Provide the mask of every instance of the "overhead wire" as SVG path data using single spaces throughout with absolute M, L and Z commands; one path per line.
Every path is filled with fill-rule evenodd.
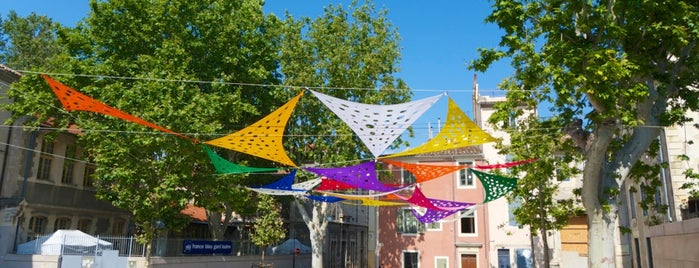
M 373 91 L 377 90 L 377 88 L 356 87 L 340 87 L 322 86 L 300 85 L 266 84 L 242 82 L 211 81 L 203 80 L 173 79 L 146 77 L 118 76 L 109 75 L 89 74 L 60 73 L 52 72 L 43 72 L 27 70 L 16 70 L 19 72 L 29 74 L 43 74 L 53 76 L 76 77 L 103 79 L 128 80 L 139 81 L 167 82 L 178 83 L 209 84 L 231 85 L 242 86 L 246 86 L 266 88 L 278 88 L 303 89 L 330 90 L 350 90 Z M 380 88 L 383 90 L 407 90 L 421 92 L 472 92 L 474 89 L 448 89 L 420 88 Z M 503 90 L 497 89 L 478 89 L 479 92 L 504 92 Z M 532 91 L 534 90 L 520 89 L 522 91 Z

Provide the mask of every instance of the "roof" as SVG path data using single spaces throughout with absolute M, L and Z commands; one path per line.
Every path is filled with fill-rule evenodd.
M 22 75 L 22 74 L 2 64 L 0 64 L 0 80 L 8 82 L 8 84 L 17 81 Z
M 198 207 L 188 203 L 187 207 L 180 212 L 183 215 L 189 216 L 192 220 L 203 222 L 207 222 L 206 212 L 204 208 Z
M 190 217 L 193 221 L 202 222 L 207 222 L 207 220 L 206 209 L 201 207 L 196 206 L 192 204 L 188 204 L 185 209 L 184 209 L 179 213 L 181 214 Z M 233 216 L 230 220 L 230 222 L 237 222 L 242 221 L 242 220 L 239 215 L 234 212 Z M 223 217 L 222 220 L 223 222 Z

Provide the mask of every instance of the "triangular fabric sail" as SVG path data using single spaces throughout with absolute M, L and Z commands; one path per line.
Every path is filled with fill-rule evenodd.
M 138 124 L 164 132 L 176 135 L 183 138 L 194 141 L 194 139 L 184 135 L 154 124 L 107 105 L 99 101 L 81 93 L 59 82 L 54 80 L 48 76 L 42 74 L 41 76 L 48 84 L 63 106 L 66 111 L 82 111 L 93 112 L 111 116 Z
M 459 148 L 487 143 L 496 141 L 496 139 L 481 129 L 471 120 L 466 115 L 456 104 L 450 97 L 449 99 L 447 117 L 445 124 L 438 134 L 427 142 L 416 147 L 405 151 L 383 157 L 381 158 L 386 158 L 429 153 Z
M 500 176 L 498 175 L 490 174 L 471 169 L 471 170 L 476 176 L 484 186 L 486 196 L 483 203 L 487 203 L 491 201 L 495 200 L 503 196 L 512 190 L 517 187 L 517 179 Z
M 425 213 L 421 215 L 420 214 L 415 208 L 411 208 L 413 214 L 420 222 L 425 223 L 432 223 L 440 221 L 440 220 L 458 212 L 459 210 L 440 210 L 426 209 Z
M 350 127 L 369 149 L 369 150 L 376 158 L 382 153 L 411 125 L 443 95 L 439 95 L 405 103 L 389 105 L 378 105 L 358 103 L 340 99 L 311 90 L 312 93 L 334 113 Z
M 460 202 L 456 201 L 444 200 L 428 198 L 429 201 L 434 205 L 439 208 L 443 210 L 461 210 L 472 206 L 476 204 L 472 203 Z
M 318 185 L 321 181 L 321 179 L 317 178 L 319 179 L 314 179 L 302 182 L 297 183 L 292 185 L 292 189 L 304 190 L 309 191 Z
M 383 206 L 403 206 L 407 204 L 405 203 L 398 202 L 384 201 L 372 199 L 361 199 L 362 205 L 367 206 L 372 206 L 376 207 Z
M 286 125 L 295 107 L 303 93 L 301 93 L 276 110 L 255 123 L 241 130 L 223 137 L 204 142 L 207 144 L 245 153 L 251 155 L 277 162 L 294 167 L 297 165 L 288 157 L 283 147 L 282 138 Z
M 248 189 L 262 194 L 273 195 L 283 196 L 284 195 L 288 195 L 299 196 L 304 195 L 308 192 L 305 190 L 296 190 L 294 189 L 288 190 L 271 189 L 265 188 L 256 188 L 248 187 Z
M 415 175 L 416 181 L 418 183 L 420 183 L 428 181 L 453 172 L 462 169 L 466 168 L 466 166 L 456 165 L 458 166 L 448 166 L 425 164 L 418 164 L 408 163 L 385 159 L 381 159 L 382 162 L 405 169 Z
M 271 195 L 302 195 L 309 191 L 309 189 L 297 189 L 292 187 L 295 178 L 296 170 L 292 170 L 292 172 L 286 175 L 280 179 L 272 183 L 263 186 L 257 187 L 246 187 L 247 189 L 261 193 Z
M 384 192 L 396 190 L 396 188 L 389 187 L 381 183 L 376 176 L 375 162 L 369 161 L 357 165 L 344 167 L 328 168 L 304 168 L 307 170 L 316 174 L 363 189 L 379 191 Z
M 220 174 L 241 174 L 261 172 L 276 172 L 280 170 L 279 168 L 270 168 L 250 167 L 237 164 L 231 162 L 225 159 L 217 154 L 207 146 L 203 146 L 205 150 L 216 170 Z
M 321 181 L 320 185 L 314 190 L 319 191 L 330 191 L 343 190 L 356 189 L 357 187 L 338 181 L 326 178 L 322 178 Z
M 394 193 L 402 191 L 407 189 L 411 187 L 404 187 L 406 188 L 401 188 L 395 189 L 391 191 L 374 193 L 358 194 L 351 194 L 341 193 L 322 191 L 315 190 L 313 191 L 328 195 L 340 197 L 346 199 L 358 200 L 359 199 L 372 198 L 386 196 L 390 195 Z
M 436 210 L 444 210 L 442 209 L 437 207 L 428 199 L 426 197 L 418 187 L 415 187 L 413 193 L 411 197 L 406 200 L 412 204 L 413 204 L 424 208 Z
M 276 181 L 266 185 L 257 187 L 250 187 L 253 188 L 259 188 L 272 189 L 287 190 L 291 190 L 292 188 L 292 184 L 294 183 L 296 172 L 295 168 L 288 174 L 284 176 L 280 179 Z
M 306 195 L 307 198 L 316 201 L 331 203 L 334 203 L 339 201 L 343 201 L 345 199 L 341 198 L 332 196 L 326 196 L 310 195 Z
M 411 207 L 413 215 L 419 220 L 424 223 L 431 223 L 436 222 L 458 212 L 463 210 L 474 206 L 474 203 L 469 203 L 446 200 L 434 199 L 429 199 L 431 203 L 443 210 L 426 209 L 425 213 L 421 214 L 415 207 Z
M 475 168 L 483 170 L 487 169 L 491 169 L 508 168 L 524 164 L 533 162 L 537 160 L 537 158 L 532 158 L 534 159 L 529 159 L 525 160 L 510 162 L 502 164 L 481 165 L 476 164 Z

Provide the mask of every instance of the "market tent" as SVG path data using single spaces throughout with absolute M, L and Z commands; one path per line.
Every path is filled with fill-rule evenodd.
M 290 239 L 285 241 L 279 245 L 272 248 L 272 251 L 270 255 L 285 255 L 294 254 L 295 248 L 299 248 L 301 254 L 310 253 L 312 248 L 301 243 L 299 240 L 295 239 Z
M 57 255 L 94 255 L 96 249 L 99 251 L 108 250 L 112 250 L 112 243 L 99 239 L 98 238 L 84 233 L 78 230 L 58 230 L 50 235 L 44 236 L 34 240 L 18 245 L 17 254 Z

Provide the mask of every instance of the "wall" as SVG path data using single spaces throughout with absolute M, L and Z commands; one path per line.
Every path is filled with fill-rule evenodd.
M 699 240 L 699 218 L 695 218 L 688 220 L 658 225 L 650 227 L 651 244 L 652 252 L 653 267 L 699 267 L 699 247 L 697 243 Z
M 196 268 L 200 267 L 213 268 L 249 268 L 260 261 L 260 256 L 207 256 L 203 257 L 168 257 L 164 258 L 152 257 L 150 265 L 151 268 Z M 4 260 L 0 262 L 0 267 L 7 268 L 55 268 L 59 267 L 59 256 L 33 255 L 22 255 L 8 254 Z M 123 265 L 114 265 L 108 266 L 115 268 L 143 268 L 147 267 L 145 258 L 137 257 L 120 257 L 120 261 Z M 293 267 L 294 260 L 291 255 L 285 255 L 283 256 L 265 256 L 265 263 L 270 263 L 276 268 L 280 268 Z M 299 268 L 306 267 L 311 267 L 311 254 L 304 254 L 295 257 L 295 266 Z M 83 257 L 81 256 L 69 256 L 72 257 Z M 106 264 L 100 267 L 107 267 Z

